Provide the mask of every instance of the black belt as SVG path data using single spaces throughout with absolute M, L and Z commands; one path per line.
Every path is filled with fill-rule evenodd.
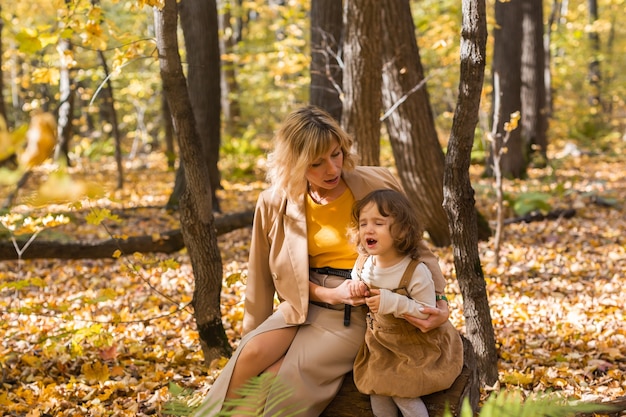
M 332 275 L 341 277 L 346 279 L 350 279 L 351 277 L 351 269 L 339 269 L 328 267 L 324 267 L 320 268 L 310 268 L 311 271 L 324 275 Z
M 332 275 L 341 277 L 347 279 L 351 279 L 351 269 L 339 269 L 328 267 L 323 267 L 321 268 L 310 268 L 311 271 L 324 275 Z M 349 326 L 350 324 L 351 306 L 345 303 L 344 312 L 344 326 Z

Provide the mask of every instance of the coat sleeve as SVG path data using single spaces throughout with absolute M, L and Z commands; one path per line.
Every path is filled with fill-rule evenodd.
M 273 303 L 275 291 L 274 283 L 269 264 L 269 258 L 271 243 L 268 237 L 268 231 L 273 222 L 271 212 L 266 201 L 265 193 L 261 193 L 257 202 L 253 221 L 248 270 L 245 294 L 243 326 L 242 335 L 246 334 L 257 327 L 273 313 L 274 307 Z
M 419 260 L 424 263 L 432 275 L 432 279 L 434 283 L 435 292 L 439 294 L 444 294 L 447 282 L 444 277 L 438 262 L 438 259 L 435 255 L 427 246 L 424 240 L 421 240 L 419 246 Z
M 396 317 L 401 318 L 404 313 L 422 319 L 427 319 L 429 315 L 419 312 L 420 307 L 435 307 L 435 291 L 431 273 L 424 263 L 420 263 L 417 267 L 414 273 L 407 290 L 410 295 L 410 297 L 389 290 L 381 289 L 381 297 L 379 309 L 379 313 L 386 314 L 392 314 Z

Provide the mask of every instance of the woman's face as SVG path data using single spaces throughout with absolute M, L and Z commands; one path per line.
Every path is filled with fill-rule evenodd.
M 340 182 L 343 163 L 343 153 L 338 141 L 334 140 L 329 151 L 316 160 L 311 163 L 305 174 L 306 179 L 312 188 L 317 191 L 321 189 L 330 190 L 334 189 Z

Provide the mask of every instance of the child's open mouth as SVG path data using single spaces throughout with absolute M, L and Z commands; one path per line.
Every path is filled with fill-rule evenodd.
M 371 238 L 367 238 L 369 239 L 366 239 L 366 242 L 367 246 L 374 246 L 377 242 L 377 240 Z

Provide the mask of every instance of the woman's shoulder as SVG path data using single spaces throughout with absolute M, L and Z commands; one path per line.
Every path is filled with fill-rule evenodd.
M 344 173 L 344 179 L 357 199 L 362 198 L 367 193 L 376 189 L 389 188 L 401 190 L 401 187 L 398 181 L 388 168 L 376 166 L 357 166 L 352 170 Z
M 258 197 L 257 202 L 257 209 L 261 208 L 265 209 L 274 210 L 278 210 L 284 205 L 286 201 L 286 197 L 284 193 L 278 190 L 274 187 L 269 187 L 261 192 Z
M 348 172 L 357 175 L 362 175 L 366 176 L 371 175 L 377 176 L 379 175 L 390 176 L 394 177 L 390 170 L 386 167 L 376 166 L 356 166 L 353 170 Z

